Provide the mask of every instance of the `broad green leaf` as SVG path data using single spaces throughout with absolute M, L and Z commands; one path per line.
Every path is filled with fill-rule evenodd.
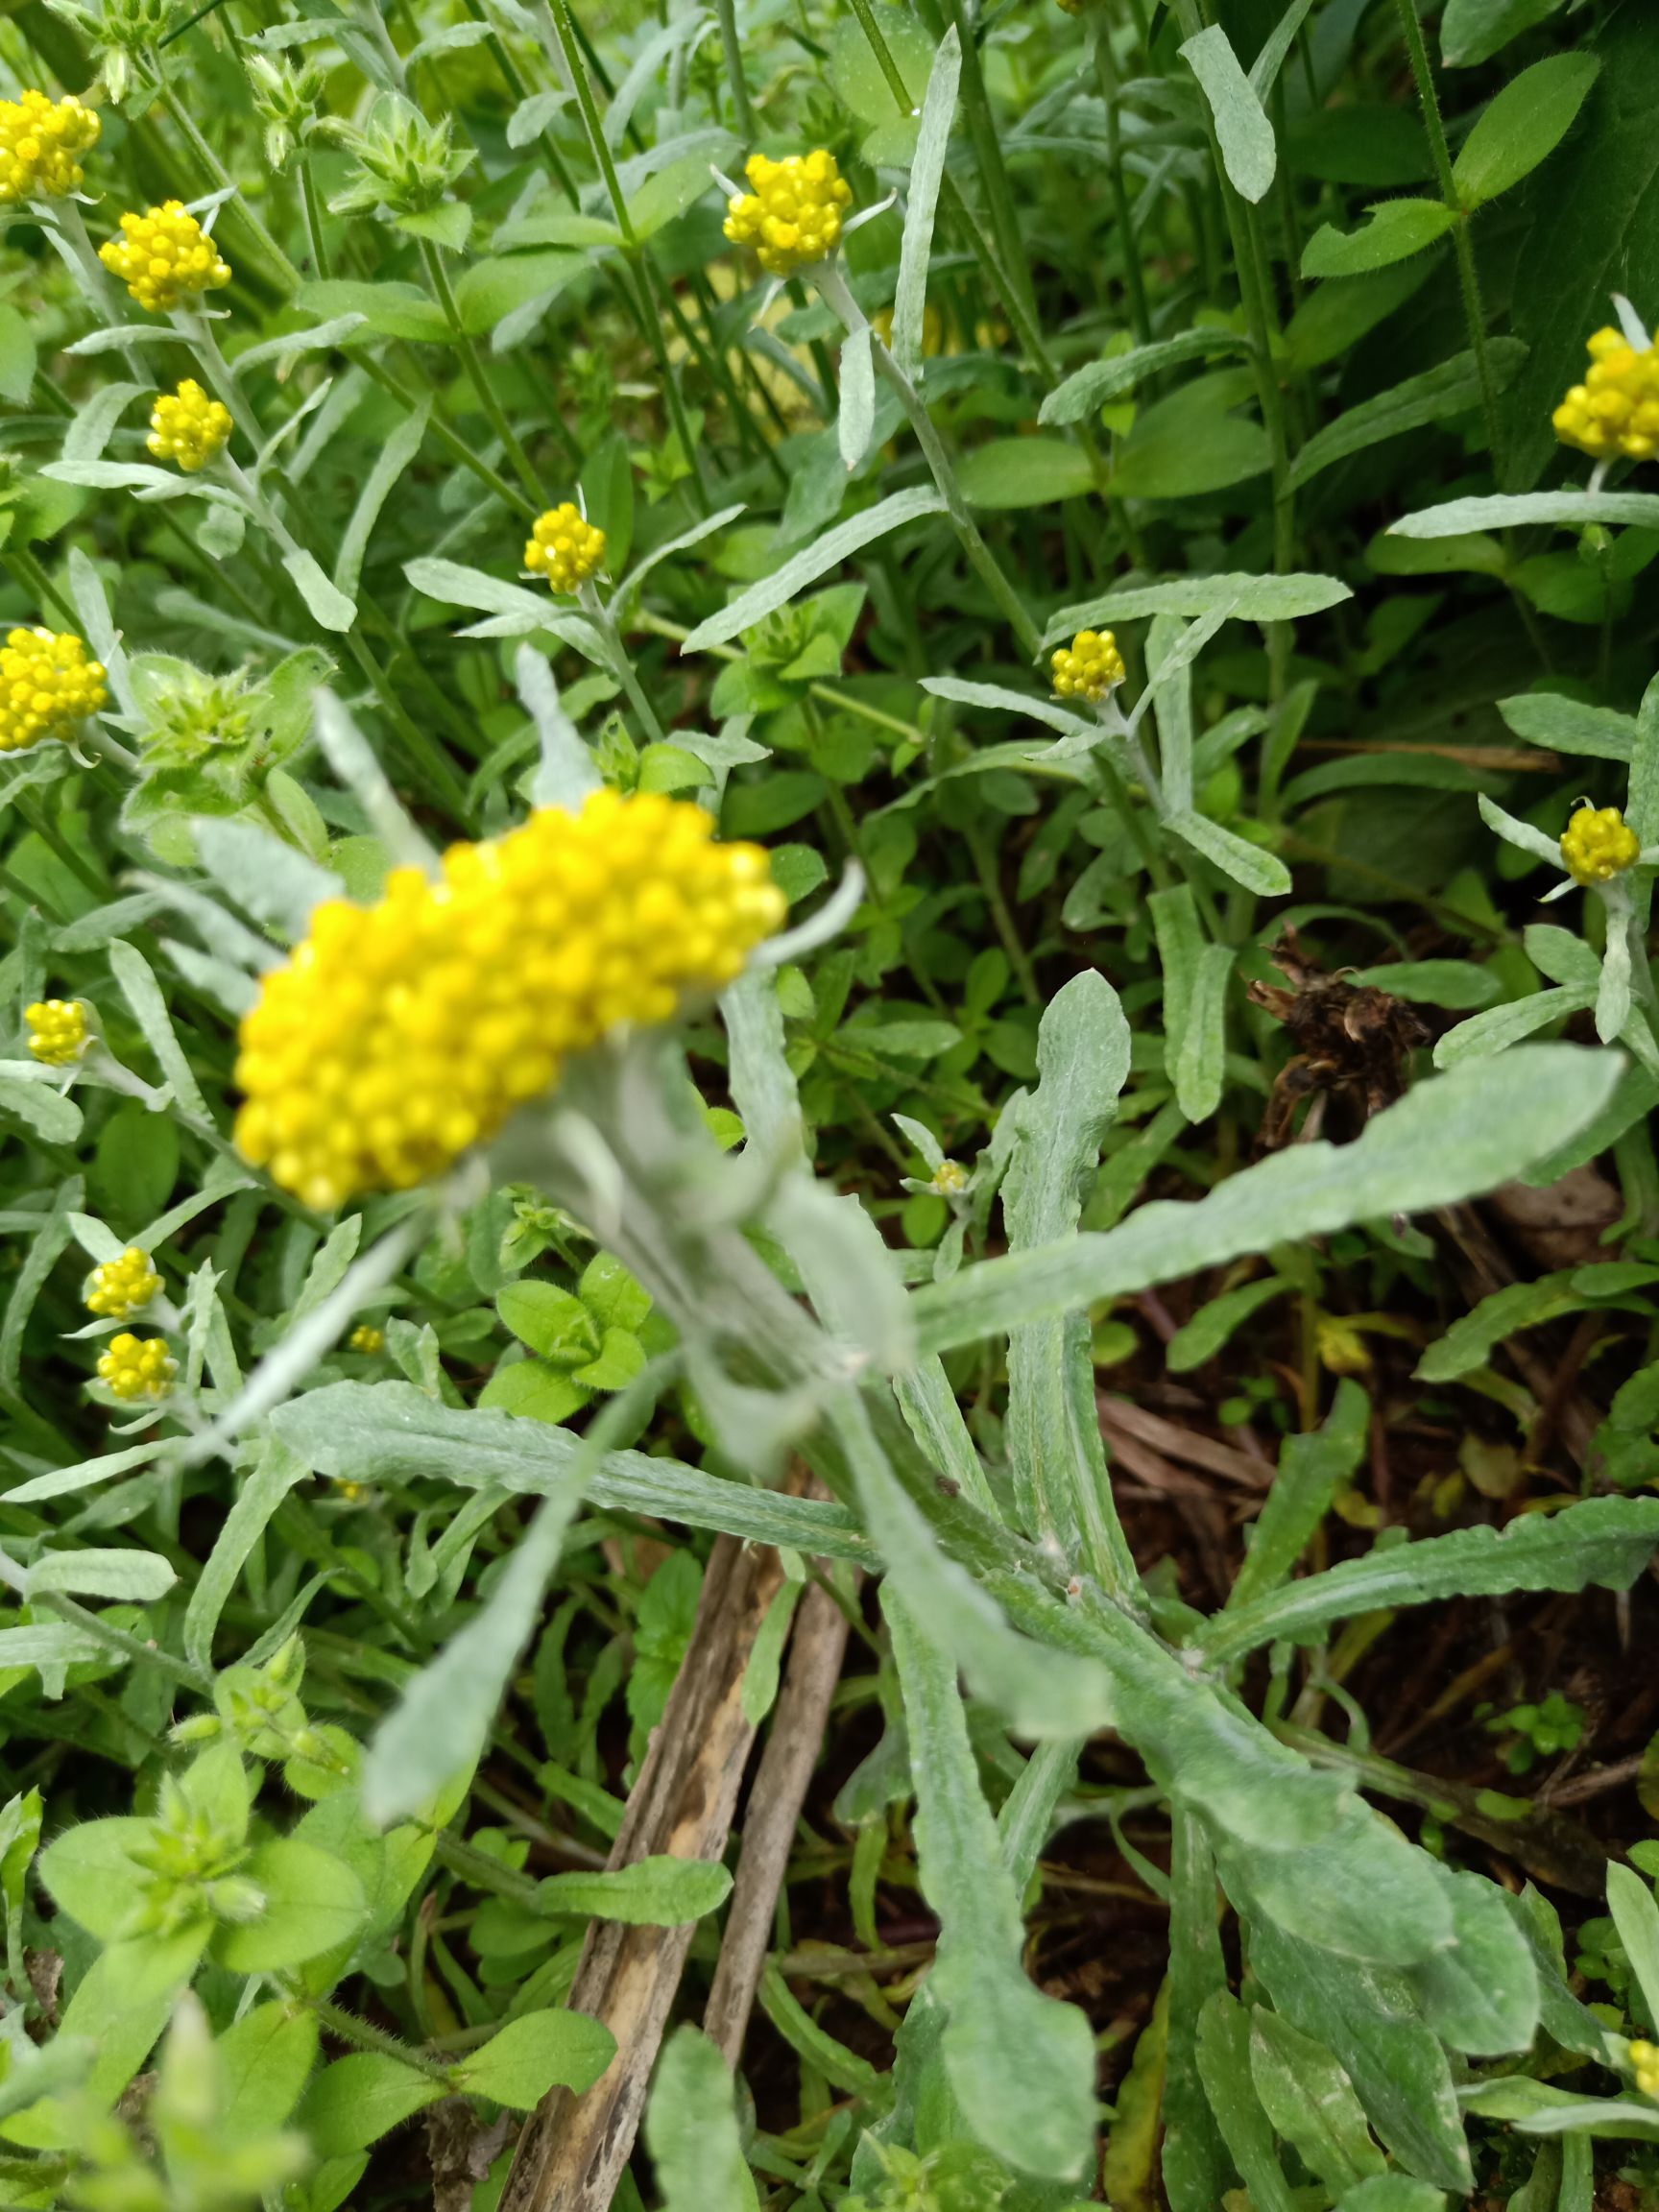
M 1302 254 L 1302 276 L 1309 278 L 1349 277 L 1382 269 L 1417 253 L 1446 234 L 1455 218 L 1442 203 L 1419 198 L 1403 198 L 1375 204 L 1370 212 L 1370 220 L 1358 230 L 1345 235 L 1328 225 L 1316 231 Z
M 1242 887 L 1262 897 L 1284 897 L 1293 888 L 1290 872 L 1279 856 L 1193 810 L 1184 808 L 1169 815 L 1166 828 Z
M 1318 1141 L 1292 1148 L 1230 1178 L 1196 1205 L 1158 1202 L 1142 1208 L 1120 1228 L 979 1263 L 915 1294 L 919 1343 L 923 1351 L 941 1351 L 1046 1313 L 1063 1311 L 1190 1274 L 1281 1241 L 1297 1240 L 1366 1220 L 1450 1205 L 1507 1181 L 1587 1124 L 1607 1100 L 1620 1072 L 1604 1056 L 1564 1046 L 1522 1046 L 1497 1063 L 1475 1062 L 1420 1083 L 1398 1103 L 1373 1118 L 1360 1138 L 1339 1148 Z
M 1515 1283 L 1484 1298 L 1423 1353 L 1416 1371 L 1426 1382 L 1451 1382 L 1486 1364 L 1491 1353 L 1512 1334 L 1608 1298 L 1620 1297 L 1645 1286 L 1653 1278 L 1645 1270 L 1638 1276 L 1628 1275 L 1621 1262 L 1560 1270 L 1527 1283 Z
M 1449 1069 L 1473 1058 L 1492 1057 L 1551 1023 L 1595 1004 L 1597 984 L 1586 987 L 1544 991 L 1478 1015 L 1444 1034 L 1436 1043 L 1433 1055 L 1436 1068 Z
M 315 2014 L 276 2000 L 256 2007 L 239 2019 L 214 2042 L 225 2098 L 222 2125 L 229 2137 L 265 2134 L 286 2123 L 296 2105 L 317 2058 L 320 2029 Z
M 1080 2178 L 1094 2142 L 1094 2040 L 1083 2013 L 1039 1992 L 1025 1976 L 1022 1960 L 1024 1934 L 1020 1902 L 999 1849 L 997 1827 L 982 1793 L 953 1664 L 922 1631 L 889 1587 L 883 1599 L 902 1685 L 918 1798 L 916 1836 L 922 1890 L 941 1921 L 932 1984 L 947 2010 L 943 2056 L 950 2084 L 977 2139 L 1026 2174 L 1060 2179 Z
M 1164 370 L 1218 353 L 1248 349 L 1248 341 L 1223 325 L 1200 325 L 1177 335 L 1091 363 L 1067 377 L 1045 397 L 1038 419 L 1042 424 L 1067 424 L 1086 420 L 1097 407 L 1136 389 L 1141 382 Z
M 1491 2057 L 1528 2050 L 1538 2027 L 1540 2012 L 1539 1979 L 1527 1942 L 1510 1916 L 1501 1890 L 1481 1875 L 1453 1871 L 1430 1861 L 1452 1905 L 1455 1942 L 1409 1969 L 1427 2022 L 1449 2048 L 1471 2056 Z
M 532 2111 L 556 2083 L 580 2094 L 589 2089 L 609 2066 L 616 2052 L 615 2038 L 602 2022 L 569 2009 L 542 2009 L 519 2015 L 498 2030 L 486 2044 L 464 2058 L 454 2070 L 455 2084 L 467 2092 L 517 2111 Z
M 588 269 L 588 256 L 580 252 L 552 250 L 485 256 L 469 263 L 455 281 L 454 292 L 464 329 L 474 336 L 493 330 L 508 314 L 534 301 L 548 301 Z M 704 164 L 698 191 L 708 189 L 707 168 Z
M 1165 1348 L 1166 1364 L 1173 1373 L 1187 1373 L 1206 1363 L 1221 1350 L 1239 1327 L 1262 1307 L 1293 1286 L 1279 1275 L 1270 1275 L 1239 1286 L 1206 1302 L 1170 1338 Z
M 1499 712 L 1514 733 L 1534 745 L 1574 755 L 1628 762 L 1632 759 L 1637 727 L 1635 718 L 1610 708 L 1593 705 L 1567 696 L 1547 692 L 1526 692 L 1497 702 Z
M 1614 1862 L 1608 1865 L 1607 1901 L 1618 1934 L 1650 2013 L 1659 2012 L 1659 1911 L 1650 1884 L 1632 1869 Z
M 1351 408 L 1310 437 L 1298 451 L 1288 475 L 1292 487 L 1300 487 L 1334 464 L 1393 437 L 1477 409 L 1481 402 L 1481 387 L 1475 354 L 1465 351 Z M 1514 378 L 1526 357 L 1526 349 L 1518 340 L 1498 338 L 1488 342 L 1488 360 L 1494 383 L 1500 391 Z
M 828 76 L 830 87 L 857 119 L 867 124 L 890 123 L 898 111 L 894 93 L 857 19 L 839 19 L 830 40 Z M 885 0 L 878 0 L 871 13 L 909 93 L 912 108 L 922 104 L 933 58 L 933 45 L 916 15 Z
M 1349 979 L 1356 987 L 1376 987 L 1398 998 L 1457 1010 L 1489 1005 L 1503 988 L 1500 978 L 1488 970 L 1467 961 L 1431 960 L 1390 963 L 1354 971 Z
M 1318 613 L 1353 597 L 1350 587 L 1334 578 L 1310 572 L 1269 576 L 1223 573 L 1172 578 L 1147 586 L 1128 586 L 1112 590 L 1094 600 L 1065 607 L 1052 618 L 1045 634 L 1045 647 L 1068 638 L 1079 629 L 1163 613 L 1195 619 L 1224 608 L 1232 619 L 1269 623 Z
M 331 320 L 349 314 L 362 314 L 365 319 L 364 333 L 445 345 L 453 341 L 442 308 L 416 284 L 335 279 L 303 284 L 295 297 L 295 306 Z
M 318 1474 L 372 1481 L 421 1478 L 474 1490 L 498 1484 L 516 1495 L 549 1496 L 570 1484 L 582 1440 L 563 1430 L 516 1421 L 510 1415 L 445 1407 L 408 1382 L 342 1382 L 312 1391 L 277 1409 L 272 1426 Z M 640 1453 L 613 1451 L 603 1455 L 587 1492 L 599 1506 L 728 1531 L 742 1538 L 870 1564 L 875 1551 L 848 1508 L 831 1503 L 792 1498 Z
M 276 1838 L 256 1846 L 242 1871 L 265 1897 L 265 1907 L 256 1919 L 222 1928 L 214 1942 L 214 1957 L 236 1973 L 266 1973 L 295 1965 L 347 1943 L 368 1917 L 368 1903 L 358 1878 L 343 1861 L 310 1843 L 293 1838 Z
M 943 512 L 944 501 L 935 492 L 918 488 L 897 493 L 833 529 L 731 602 L 724 610 L 698 625 L 683 642 L 682 653 L 699 652 L 725 642 L 754 626 L 853 554 L 909 522 Z
M 1432 539 L 1542 523 L 1557 523 L 1575 527 L 1597 523 L 1629 525 L 1651 530 L 1659 527 L 1659 494 L 1647 493 L 1562 491 L 1521 494 L 1462 497 L 1406 516 L 1389 527 L 1393 536 L 1414 539 Z
M 327 2159 L 366 2149 L 418 2110 L 447 2094 L 445 2082 L 381 2053 L 354 2053 L 333 2061 L 311 2084 L 295 2118 L 318 2155 Z
M 1250 2018 L 1242 2005 L 1223 1987 L 1210 1994 L 1199 2016 L 1197 2031 L 1198 2056 L 1205 2091 L 1232 2157 L 1244 2178 L 1255 2212 L 1291 2212 L 1293 2200 L 1276 2151 L 1273 2128 L 1258 2096 L 1251 2066 Z
M 1600 69 L 1597 56 L 1581 51 L 1551 55 L 1504 84 L 1477 120 L 1458 156 L 1452 176 L 1464 207 L 1476 209 L 1512 187 L 1552 153 L 1575 119 Z
M 1287 1936 L 1264 1917 L 1250 1922 L 1249 1952 L 1252 1970 L 1266 1987 L 1276 2011 L 1333 2053 L 1354 2083 L 1373 2128 L 1407 2172 L 1428 2182 L 1465 2194 L 1474 2183 L 1457 2102 L 1445 2053 L 1424 2021 L 1408 1981 L 1389 1969 L 1365 1966 Z
M 90 1550 L 48 1552 L 36 1558 L 28 1573 L 25 1595 L 30 1599 L 50 1591 L 140 1603 L 152 1602 L 163 1598 L 179 1579 L 169 1562 L 159 1555 L 136 1550 Z
M 1338 1385 L 1333 1407 L 1323 1426 L 1312 1433 L 1287 1436 L 1281 1448 L 1278 1472 L 1251 1536 L 1246 1556 L 1226 1601 L 1227 1613 L 1242 1612 L 1287 1579 L 1329 1508 L 1340 1485 L 1355 1475 L 1365 1450 L 1371 1408 L 1365 1393 L 1356 1381 L 1345 1378 Z
M 936 210 L 955 108 L 961 64 L 960 40 L 953 23 L 941 42 L 933 61 L 923 105 L 915 156 L 912 163 L 892 322 L 892 350 L 901 369 L 913 378 L 922 371 L 926 285 Z
M 665 2212 L 754 2212 L 757 2201 L 755 2184 L 743 2153 L 736 2122 L 733 2078 L 715 2045 L 693 2026 L 684 2025 L 669 2038 L 659 2064 L 645 2114 L 644 2132 Z
M 1201 496 L 1222 491 L 1267 471 L 1272 460 L 1267 433 L 1255 419 L 1230 411 L 1242 395 L 1233 380 L 1248 372 L 1222 372 L 1193 380 L 1142 409 L 1118 455 L 1111 480 L 1112 493 L 1122 498 L 1164 500 Z
M 38 1872 L 59 1908 L 104 1943 L 115 1939 L 132 1911 L 135 1880 L 133 1852 L 146 1844 L 154 1834 L 153 1824 L 143 1817 L 123 1815 L 81 1823 L 62 1832 L 38 1858 Z
M 1376 1550 L 1219 1616 L 1193 1639 L 1213 1663 L 1230 1662 L 1264 1642 L 1313 1635 L 1333 1621 L 1386 1607 L 1431 1602 L 1453 1597 L 1503 1596 L 1522 1589 L 1577 1591 L 1589 1586 L 1627 1589 L 1644 1571 L 1659 1539 L 1659 1498 L 1589 1498 L 1551 1513 L 1520 1514 L 1500 1530 L 1483 1525 Z
M 1365 2178 L 1344 2193 L 1332 2212 L 1445 2212 L 1446 2199 L 1443 2191 L 1405 2174 L 1391 2173 Z
M 1253 1927 L 1266 1914 L 1286 1933 L 1349 1961 L 1379 1967 L 1412 1967 L 1451 1942 L 1455 1927 L 1451 1904 L 1437 1883 L 1433 1861 L 1361 1799 L 1350 1797 L 1333 1833 L 1293 1850 L 1239 1852 L 1231 1846 L 1217 1851 L 1224 1883 L 1238 1901 L 1248 1904 Z
M 1089 493 L 1094 481 L 1092 464 L 1080 446 L 1059 439 L 1036 437 L 996 439 L 968 452 L 957 466 L 958 488 L 971 506 L 998 510 L 1046 506 Z
M 600 1330 L 580 1298 L 548 1281 L 529 1280 L 509 1284 L 497 1294 L 496 1305 L 500 1317 L 516 1337 L 544 1358 L 562 1359 L 565 1365 L 576 1366 L 591 1358 L 599 1348 Z
M 1488 60 L 1507 43 L 1561 9 L 1566 0 L 1448 0 L 1440 30 L 1442 58 L 1447 66 L 1470 67 Z
M 733 1877 L 721 1863 L 654 1855 L 610 1871 L 563 1873 L 545 1878 L 537 1887 L 537 1910 L 544 1913 L 571 1913 L 631 1924 L 671 1927 L 690 1924 L 716 1911 L 730 1893 Z
M 1250 2064 L 1258 2095 L 1277 2133 L 1295 2150 L 1312 2174 L 1337 2194 L 1383 2169 L 1383 2158 L 1373 2143 L 1362 2108 L 1345 2071 L 1330 2050 L 1274 2012 L 1258 2006 L 1250 2015 Z
M 1581 2133 L 1599 2138 L 1659 2141 L 1659 2110 L 1649 2102 L 1632 2097 L 1593 2097 L 1558 2089 L 1551 2084 L 1518 2076 L 1476 2084 L 1462 2092 L 1465 2109 L 1504 2122 L 1524 2133 L 1544 2136 Z
M 1261 202 L 1273 181 L 1277 159 L 1274 134 L 1257 92 L 1244 72 L 1224 31 L 1214 24 L 1184 42 L 1179 51 L 1197 79 L 1208 103 L 1227 177 L 1239 195 L 1252 204 Z

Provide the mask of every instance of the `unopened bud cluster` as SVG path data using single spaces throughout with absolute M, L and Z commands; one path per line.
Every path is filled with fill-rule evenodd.
M 127 1332 L 114 1336 L 97 1361 L 97 1376 L 115 1397 L 128 1401 L 159 1400 L 166 1396 L 178 1368 L 162 1337 L 140 1338 Z
M 0 101 L 0 204 L 63 198 L 79 189 L 84 175 L 78 157 L 99 140 L 101 118 L 72 96 L 55 102 L 38 89 L 25 89 L 16 101 Z
M 566 501 L 539 517 L 523 551 L 526 568 L 545 578 L 554 593 L 575 593 L 603 565 L 606 546 L 605 532 L 588 522 L 574 503 Z
M 744 172 L 752 191 L 732 196 L 723 231 L 732 242 L 754 246 L 762 269 L 783 277 L 827 258 L 835 250 L 842 232 L 842 210 L 851 204 L 852 192 L 831 154 L 819 148 L 804 156 L 794 155 L 776 160 L 757 153 L 749 158 Z
M 36 1060 L 47 1066 L 66 1067 L 78 1060 L 90 1039 L 86 1007 L 79 1000 L 53 999 L 30 1004 L 24 1011 L 29 1051 Z
M 82 639 L 72 634 L 57 634 L 43 628 L 11 630 L 0 652 L 0 753 L 19 751 L 49 739 L 68 740 L 84 719 L 101 709 L 108 698 L 104 665 L 89 657 Z
M 102 261 L 127 287 L 133 300 L 152 312 L 168 312 L 212 289 L 229 284 L 232 273 L 211 238 L 179 200 L 171 200 L 141 214 L 127 212 L 120 219 L 121 238 L 108 240 L 99 250 Z
M 374 1357 L 383 1352 L 385 1347 L 385 1335 L 383 1330 L 372 1324 L 361 1324 L 352 1331 L 348 1340 L 348 1349 L 363 1356 Z
M 137 1246 L 131 1246 L 115 1259 L 99 1263 L 89 1277 L 84 1299 L 86 1307 L 96 1317 L 126 1320 L 149 1305 L 163 1286 L 149 1254 Z
M 1636 2086 L 1643 2095 L 1659 2098 L 1659 2048 L 1643 2039 L 1635 2039 L 1628 2044 L 1628 2057 L 1635 2070 Z
M 497 841 L 451 847 L 436 883 L 416 868 L 395 869 L 376 906 L 327 901 L 312 913 L 310 934 L 288 964 L 264 977 L 259 1000 L 243 1021 L 237 1079 L 248 1094 L 235 1126 L 240 1150 L 310 1205 L 326 1210 L 364 1190 L 416 1186 L 497 1133 L 517 1107 L 548 1092 L 565 1061 L 623 1026 L 665 1022 L 687 992 L 718 990 L 739 973 L 751 949 L 782 920 L 785 903 L 758 846 L 713 843 L 711 818 L 699 806 L 655 794 L 628 796 L 596 790 L 576 815 L 549 807 Z
M 1571 388 L 1551 416 L 1557 438 L 1599 461 L 1619 455 L 1644 461 L 1659 453 L 1659 348 L 1635 349 L 1619 329 L 1609 326 L 1599 331 L 1587 342 L 1591 364 L 1583 382 Z
M 1640 855 L 1640 842 L 1616 806 L 1598 809 L 1585 805 L 1575 810 L 1560 841 L 1563 863 L 1576 881 L 1585 887 L 1605 883 L 1630 867 Z
M 1078 698 L 1097 704 L 1125 680 L 1126 669 L 1113 633 L 1085 630 L 1076 634 L 1070 647 L 1056 650 L 1051 656 L 1054 689 L 1061 698 Z
M 227 445 L 233 427 L 228 408 L 211 397 L 195 378 L 184 378 L 173 394 L 158 394 L 152 411 L 147 448 L 156 459 L 174 462 L 183 472 L 195 473 L 214 460 Z

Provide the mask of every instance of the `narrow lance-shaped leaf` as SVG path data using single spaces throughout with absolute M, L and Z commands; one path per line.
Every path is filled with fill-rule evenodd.
M 723 611 L 697 626 L 684 641 L 682 653 L 702 651 L 731 639 L 792 600 L 799 592 L 853 554 L 906 523 L 942 512 L 945 503 L 936 493 L 919 488 L 897 493 L 832 530 L 730 603 Z
M 923 106 L 915 157 L 912 165 L 893 316 L 893 353 L 901 369 L 914 378 L 923 363 L 926 281 L 935 216 L 955 108 L 961 62 L 959 36 L 952 23 L 936 51 Z

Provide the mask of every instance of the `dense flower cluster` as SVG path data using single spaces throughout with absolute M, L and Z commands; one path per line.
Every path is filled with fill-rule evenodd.
M 28 1036 L 28 1047 L 34 1058 L 47 1066 L 69 1067 L 82 1055 L 90 1037 L 86 1007 L 80 1001 L 55 999 L 32 1003 L 23 1010 Z
M 939 1163 L 931 1177 L 930 1188 L 938 1195 L 951 1196 L 958 1195 L 966 1190 L 970 1178 L 967 1168 L 959 1162 L 948 1158 Z
M 171 200 L 141 214 L 127 212 L 120 219 L 121 238 L 108 240 L 99 249 L 101 261 L 124 283 L 137 303 L 155 312 L 167 312 L 202 294 L 230 283 L 232 273 L 210 237 L 179 200 Z
M 1575 812 L 1560 841 L 1563 863 L 1576 881 L 1585 886 L 1605 883 L 1636 862 L 1641 849 L 1638 837 L 1625 823 L 1619 808 L 1611 806 L 1597 809 L 1584 805 Z
M 1619 329 L 1609 326 L 1599 331 L 1587 342 L 1591 364 L 1583 382 L 1571 388 L 1551 418 L 1557 438 L 1599 461 L 1618 455 L 1643 461 L 1659 453 L 1659 348 L 1634 349 Z
M 173 461 L 183 472 L 196 472 L 217 457 L 231 436 L 232 417 L 223 402 L 211 397 L 195 378 L 184 378 L 174 393 L 158 395 L 152 411 L 147 448 L 156 459 Z
M 140 1338 L 127 1332 L 113 1336 L 97 1362 L 97 1376 L 116 1397 L 130 1401 L 144 1399 L 158 1400 L 166 1396 L 178 1369 L 161 1337 Z
M 1075 635 L 1070 647 L 1058 649 L 1050 656 L 1055 690 L 1061 698 L 1079 698 L 1096 704 L 1125 679 L 1125 666 L 1113 633 L 1085 630 Z
M 352 1352 L 371 1357 L 379 1355 L 385 1349 L 385 1334 L 381 1329 L 372 1324 L 362 1324 L 353 1330 L 348 1339 L 348 1348 Z
M 96 1317 L 127 1320 L 150 1303 L 162 1288 L 161 1277 L 156 1272 L 150 1254 L 132 1245 L 115 1259 L 99 1263 L 90 1275 L 84 1304 Z
M 84 179 L 78 156 L 97 142 L 101 130 L 100 116 L 72 96 L 55 102 L 38 89 L 25 89 L 16 101 L 0 101 L 0 204 L 65 197 L 77 190 Z
M 1659 2048 L 1643 2039 L 1635 2039 L 1628 2044 L 1628 2057 L 1635 2070 L 1636 2086 L 1641 2093 L 1649 2097 L 1659 2098 Z
M 606 533 L 587 521 L 575 504 L 566 501 L 541 515 L 533 525 L 533 533 L 524 549 L 524 566 L 546 579 L 554 592 L 572 593 L 600 568 L 605 557 Z
M 72 634 L 56 634 L 43 628 L 11 630 L 0 652 L 0 753 L 20 751 L 47 739 L 69 740 L 80 721 L 101 709 L 108 697 L 104 665 L 88 657 L 83 640 Z
M 805 156 L 789 156 L 778 161 L 757 153 L 746 163 L 745 176 L 753 190 L 731 197 L 724 231 L 730 241 L 755 246 L 762 269 L 783 277 L 829 257 L 840 240 L 843 209 L 851 204 L 852 193 L 832 155 L 820 148 Z
M 660 795 L 597 791 L 577 814 L 545 808 L 498 841 L 451 847 L 436 882 L 411 867 L 393 871 L 380 902 L 370 909 L 332 900 L 313 912 L 310 934 L 287 965 L 265 977 L 259 1000 L 243 1021 L 237 1079 L 248 1094 L 235 1126 L 241 1151 L 309 1204 L 328 1209 L 366 1190 L 415 1186 L 499 1130 L 517 1106 L 548 1091 L 565 1061 L 621 1026 L 667 1021 L 687 992 L 718 989 L 738 974 L 751 949 L 781 921 L 786 902 L 770 880 L 766 853 L 752 844 L 716 845 L 705 810 Z

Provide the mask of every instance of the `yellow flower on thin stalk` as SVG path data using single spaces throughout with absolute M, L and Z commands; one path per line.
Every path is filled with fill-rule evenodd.
M 83 639 L 72 634 L 58 634 L 39 627 L 12 629 L 0 650 L 0 754 L 23 750 L 49 739 L 71 740 L 80 722 L 100 710 L 108 699 L 104 665 L 89 657 Z
M 126 1401 L 159 1400 L 168 1395 L 178 1367 L 161 1337 L 140 1338 L 129 1332 L 114 1335 L 97 1362 L 97 1376 L 116 1397 Z
M 746 162 L 745 177 L 752 190 L 731 196 L 723 233 L 734 243 L 754 246 L 762 270 L 784 278 L 830 256 L 838 245 L 842 230 L 842 211 L 851 204 L 852 193 L 832 155 L 823 148 L 776 160 L 756 153 Z
M 234 1134 L 244 1155 L 312 1207 L 330 1209 L 362 1191 L 417 1186 L 497 1134 L 517 1108 L 549 1092 L 566 1061 L 624 1027 L 665 1022 L 690 995 L 717 991 L 739 974 L 752 949 L 781 923 L 786 906 L 759 846 L 714 843 L 712 819 L 699 806 L 657 794 L 621 795 L 609 789 L 591 793 L 578 813 L 545 808 L 498 840 L 451 847 L 435 882 L 416 868 L 395 869 L 373 907 L 329 900 L 312 913 L 310 934 L 287 965 L 268 974 L 242 1026 L 236 1076 L 246 1094 Z
M 1057 649 L 1051 656 L 1054 691 L 1062 698 L 1079 698 L 1097 705 L 1125 681 L 1126 669 L 1113 633 L 1085 630 L 1076 634 L 1070 647 Z
M 120 217 L 121 238 L 107 240 L 98 252 L 106 267 L 126 285 L 134 301 L 154 312 L 168 312 L 231 281 L 232 272 L 210 236 L 180 201 L 171 200 L 141 214 L 129 211 Z
M 605 559 L 606 533 L 589 522 L 575 504 L 566 500 L 539 517 L 524 549 L 524 567 L 545 579 L 555 593 L 573 594 L 600 569 Z
M 152 411 L 147 448 L 156 459 L 173 461 L 183 472 L 195 473 L 213 461 L 228 443 L 233 427 L 231 415 L 224 403 L 212 397 L 195 378 L 184 378 L 173 394 L 158 394 Z
M 99 141 L 101 117 L 71 95 L 56 102 L 36 88 L 24 89 L 16 101 L 0 101 L 0 203 L 9 204 L 67 197 L 79 189 L 84 178 L 78 156 Z
M 1584 803 L 1575 812 L 1560 841 L 1561 861 L 1575 880 L 1584 887 L 1605 884 L 1636 863 L 1641 854 L 1640 840 L 1615 805 L 1597 809 Z
M 149 1305 L 163 1287 L 150 1255 L 138 1246 L 130 1246 L 115 1259 L 99 1263 L 90 1274 L 84 1297 L 85 1308 L 98 1317 L 127 1321 Z
M 80 1059 L 89 1044 L 91 1035 L 86 1006 L 80 1000 L 50 999 L 30 1004 L 24 1011 L 28 1048 L 34 1058 L 45 1066 L 70 1067 Z

